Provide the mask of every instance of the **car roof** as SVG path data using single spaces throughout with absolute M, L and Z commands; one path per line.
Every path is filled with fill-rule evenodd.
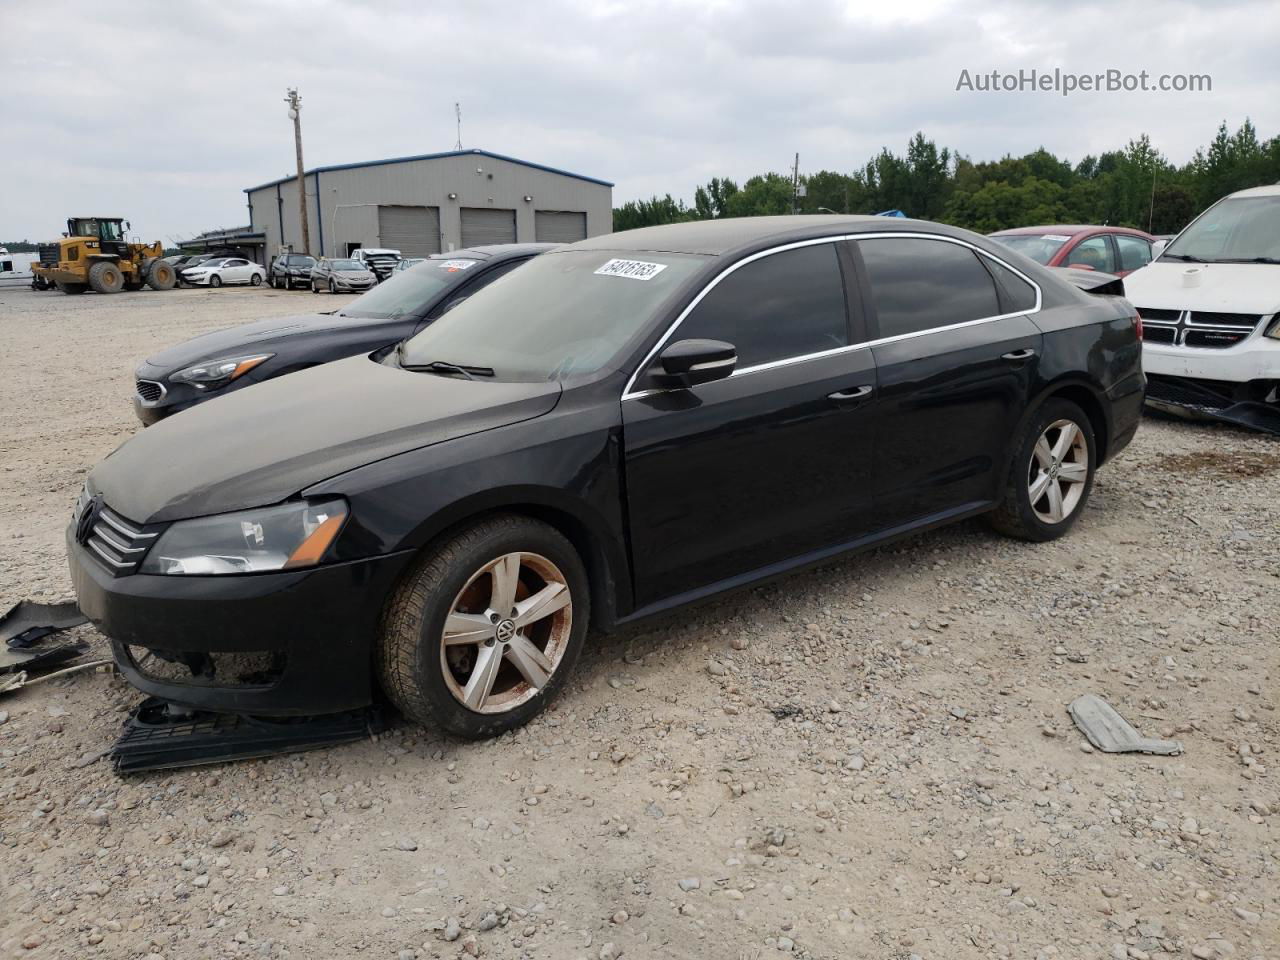
M 637 251 L 683 253 L 720 256 L 755 246 L 768 246 L 784 242 L 860 233 L 925 232 L 972 242 L 982 237 L 969 231 L 932 221 L 869 215 L 799 215 L 714 219 L 640 228 L 596 237 L 567 246 L 564 250 Z
M 1280 183 L 1267 185 L 1251 188 L 1235 192 L 1229 195 L 1231 197 L 1249 197 L 1272 196 L 1280 196 Z
M 1073 236 L 1084 233 L 1120 233 L 1150 238 L 1150 235 L 1138 229 L 1119 226 L 1097 225 L 1041 225 L 1006 229 L 994 232 L 988 236 L 1005 236 L 1055 234 L 1064 234 Z
M 479 245 L 430 255 L 427 259 L 467 259 L 486 260 L 535 255 L 543 253 L 564 245 L 552 243 L 514 243 L 508 244 Z

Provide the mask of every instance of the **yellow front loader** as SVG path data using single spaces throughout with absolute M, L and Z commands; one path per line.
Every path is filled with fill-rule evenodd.
M 122 290 L 140 290 L 144 285 L 156 290 L 170 290 L 176 285 L 176 273 L 170 264 L 162 260 L 163 248 L 159 242 L 148 244 L 129 242 L 124 235 L 129 223 L 118 218 L 82 217 L 67 220 L 67 231 L 58 242 L 38 245 L 39 259 L 31 265 L 33 275 L 32 286 L 36 290 L 58 289 L 68 294 L 79 294 L 92 289 L 100 293 L 114 293 Z

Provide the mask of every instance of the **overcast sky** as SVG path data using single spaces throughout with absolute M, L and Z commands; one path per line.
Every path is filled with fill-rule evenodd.
M 709 178 L 787 169 L 798 150 L 802 172 L 855 169 L 884 145 L 900 153 L 916 129 L 977 160 L 1044 147 L 1074 161 L 1146 132 L 1174 162 L 1185 162 L 1224 119 L 1232 129 L 1249 116 L 1265 138 L 1280 132 L 1280 3 L 1258 2 L 931 2 L 646 2 L 642 0 L 430 3 L 389 0 L 364 2 L 71 3 L 0 0 L 3 178 L 0 182 L 0 240 L 55 238 L 68 215 L 120 215 L 145 237 L 169 239 L 248 221 L 243 189 L 293 172 L 292 133 L 282 99 L 287 85 L 301 88 L 307 167 L 447 150 L 455 143 L 453 103 L 463 103 L 462 143 L 614 181 L 614 203 L 669 192 L 690 200 L 695 186 Z M 959 73 L 1055 68 L 1078 73 L 1107 70 L 1211 74 L 1209 93 L 957 93 Z

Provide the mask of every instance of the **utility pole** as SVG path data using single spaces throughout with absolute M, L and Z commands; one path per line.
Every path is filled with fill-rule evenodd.
M 301 99 L 296 88 L 288 88 L 285 102 L 289 104 L 288 116 L 293 122 L 294 127 L 300 216 L 302 253 L 310 255 L 308 215 L 306 197 L 302 143 L 300 124 Z
M 460 103 L 455 102 L 456 133 L 455 152 L 463 150 L 461 138 L 461 116 Z
M 800 154 L 797 152 L 795 166 L 791 168 L 791 212 L 794 214 L 800 212 Z

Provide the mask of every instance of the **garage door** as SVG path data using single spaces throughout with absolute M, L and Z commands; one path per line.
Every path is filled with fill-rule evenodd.
M 403 257 L 424 257 L 441 251 L 438 207 L 415 206 L 379 206 L 379 246 L 399 250 Z
M 586 239 L 586 212 L 560 211 L 535 211 L 535 238 L 539 242 L 570 243 Z
M 516 239 L 516 214 L 514 210 L 482 208 L 461 208 L 461 241 L 464 248 L 492 244 L 514 243 Z

